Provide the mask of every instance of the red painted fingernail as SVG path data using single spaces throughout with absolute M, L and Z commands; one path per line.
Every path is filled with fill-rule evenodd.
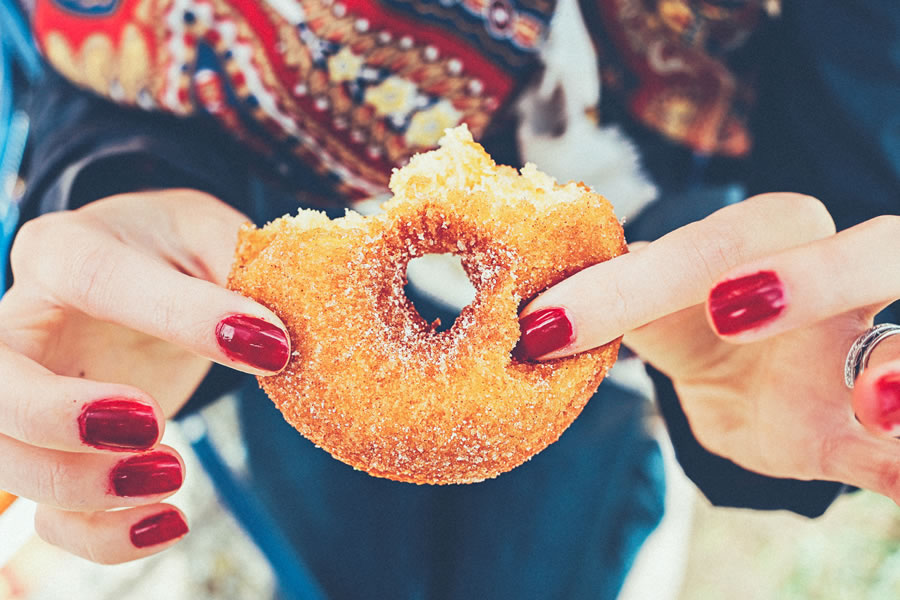
M 900 374 L 896 373 L 888 373 L 877 380 L 874 387 L 876 392 L 879 423 L 887 431 L 892 432 L 900 426 Z
M 773 271 L 761 271 L 754 274 L 720 283 L 711 290 L 708 302 L 713 323 L 718 333 L 724 335 L 731 335 L 758 327 L 775 318 L 783 311 L 786 305 L 782 283 Z
M 513 353 L 518 360 L 530 360 L 562 348 L 570 343 L 574 338 L 574 328 L 563 308 L 550 308 L 534 312 L 520 319 L 521 337 Z
M 176 457 L 169 454 L 156 452 L 132 457 L 122 461 L 113 468 L 111 475 L 111 486 L 114 494 L 121 497 L 144 496 L 171 492 L 180 488 L 183 482 L 183 472 L 181 464 Z
M 215 333 L 219 346 L 230 359 L 266 371 L 277 372 L 285 367 L 290 357 L 290 344 L 285 332 L 278 327 L 258 318 L 245 315 L 231 315 L 218 323 Z
M 81 439 L 87 445 L 102 449 L 113 450 L 145 450 L 151 448 L 159 438 L 159 427 L 153 408 L 145 404 L 124 398 L 113 398 L 94 402 L 85 406 L 78 420 Z
M 131 541 L 136 548 L 144 548 L 157 545 L 177 539 L 188 533 L 189 529 L 184 519 L 178 511 L 170 510 L 144 519 L 132 526 L 130 533 Z

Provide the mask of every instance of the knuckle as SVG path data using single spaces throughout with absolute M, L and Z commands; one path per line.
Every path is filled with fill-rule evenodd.
M 19 396 L 6 402 L 2 409 L 4 420 L 9 426 L 8 434 L 13 438 L 24 442 L 30 445 L 45 448 L 54 447 L 61 439 L 59 428 L 52 425 L 60 419 L 60 404 L 53 402 L 35 401 Z M 40 397 L 52 397 L 60 392 L 56 379 L 56 375 L 38 372 L 25 375 L 28 380 L 29 390 Z
M 865 235 L 875 238 L 879 241 L 891 241 L 896 239 L 900 234 L 900 216 L 896 215 L 880 215 L 868 221 L 861 226 L 865 228 Z
M 102 244 L 95 241 L 88 241 L 71 250 L 65 260 L 65 267 L 63 271 L 66 281 L 62 283 L 65 295 L 69 297 L 70 302 L 85 308 L 101 307 L 106 305 L 113 290 L 110 284 L 116 273 L 116 263 L 113 259 L 111 249 Z
M 20 400 L 14 402 L 12 410 L 12 430 L 10 434 L 12 437 L 33 445 L 40 446 L 42 442 L 44 428 L 41 425 L 40 421 L 34 413 L 34 409 L 35 403 Z
M 836 229 L 833 219 L 825 205 L 819 199 L 805 194 L 789 192 L 776 192 L 757 195 L 744 203 L 757 208 L 762 223 L 767 223 L 770 228 L 774 219 L 780 219 L 789 225 L 787 230 L 792 241 L 797 242 L 817 240 L 834 234 Z
M 792 221 L 802 224 L 807 230 L 810 237 L 814 239 L 820 239 L 834 234 L 836 229 L 833 219 L 825 205 L 816 197 L 800 194 L 789 194 L 788 198 L 790 203 L 789 210 L 792 215 L 800 216 Z
M 76 213 L 64 212 L 45 215 L 24 223 L 17 235 L 9 255 L 14 275 L 25 271 L 29 272 L 32 281 L 40 285 L 53 294 L 61 294 L 76 303 L 91 299 L 96 289 L 103 289 L 102 284 L 107 282 L 114 271 L 114 252 L 107 242 Z
M 701 266 L 701 275 L 706 280 L 702 283 L 712 282 L 724 273 L 740 263 L 745 253 L 745 237 L 731 225 L 722 223 L 713 230 L 700 235 L 688 237 L 691 251 L 689 258 L 693 263 Z
M 73 492 L 74 486 L 77 481 L 69 467 L 59 460 L 38 471 L 37 491 L 39 497 L 47 503 L 60 508 L 77 509 L 84 500 L 79 500 Z
M 20 228 L 15 238 L 10 251 L 10 261 L 14 271 L 28 264 L 28 260 L 41 256 L 46 250 L 46 246 L 56 238 L 62 223 L 61 215 L 57 213 L 50 213 L 25 222 Z
M 786 193 L 778 193 L 778 200 L 783 204 L 782 209 L 783 213 L 790 216 L 791 227 L 801 227 L 800 231 L 795 231 L 794 235 L 799 238 L 809 240 L 816 240 L 833 235 L 836 230 L 833 219 L 822 201 L 815 197 L 804 194 Z
M 184 310 L 183 306 L 179 306 L 165 299 L 161 299 L 154 303 L 149 313 L 157 335 L 163 339 L 177 339 L 182 336 L 184 332 L 181 322 L 180 315 Z

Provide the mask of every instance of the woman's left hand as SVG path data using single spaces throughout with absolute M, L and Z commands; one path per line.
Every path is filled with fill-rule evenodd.
M 598 346 L 626 332 L 625 343 L 648 362 L 671 378 L 695 436 L 705 448 L 746 468 L 769 476 L 838 481 L 878 492 L 900 503 L 900 441 L 892 437 L 900 434 L 900 335 L 880 342 L 852 391 L 844 383 L 844 361 L 854 340 L 872 325 L 873 316 L 900 296 L 900 216 L 880 217 L 836 234 L 829 214 L 816 199 L 793 194 L 766 194 L 726 208 L 648 244 L 635 244 L 632 253 L 581 271 L 538 296 L 522 312 L 523 338 L 519 345 L 539 360 L 564 356 Z

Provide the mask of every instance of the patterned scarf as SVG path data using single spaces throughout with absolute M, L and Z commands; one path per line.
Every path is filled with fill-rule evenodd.
M 311 166 L 341 191 L 357 198 L 382 193 L 392 168 L 404 163 L 411 154 L 433 147 L 445 128 L 465 122 L 478 138 L 495 114 L 511 103 L 540 62 L 539 53 L 557 2 L 550 0 L 34 0 L 32 19 L 34 33 L 47 60 L 68 79 L 116 102 L 183 115 L 207 113 L 249 146 L 288 170 L 291 162 Z M 636 120 L 702 153 L 745 154 L 750 147 L 743 116 L 750 95 L 725 64 L 730 53 L 743 42 L 761 14 L 761 0 L 582 0 L 582 9 L 601 57 L 603 83 L 609 93 L 620 95 Z

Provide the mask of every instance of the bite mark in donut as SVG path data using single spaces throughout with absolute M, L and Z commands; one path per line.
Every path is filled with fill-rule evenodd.
M 332 221 L 318 211 L 303 210 L 295 217 L 283 217 L 262 228 L 244 227 L 228 286 L 271 308 L 286 323 L 295 351 L 289 365 L 278 375 L 259 378 L 260 384 L 291 424 L 302 434 L 340 460 L 373 475 L 408 482 L 438 484 L 477 482 L 512 469 L 556 440 L 581 411 L 615 360 L 620 340 L 576 356 L 540 363 L 521 362 L 512 355 L 520 334 L 517 316 L 522 302 L 581 269 L 627 252 L 622 230 L 609 202 L 580 183 L 562 186 L 530 164 L 520 171 L 495 164 L 464 126 L 447 132 L 438 150 L 416 156 L 390 179 L 394 196 L 379 215 L 366 217 L 353 213 Z M 428 253 L 457 253 L 476 290 L 476 300 L 464 308 L 450 330 L 438 332 L 418 314 L 403 290 L 409 259 Z

